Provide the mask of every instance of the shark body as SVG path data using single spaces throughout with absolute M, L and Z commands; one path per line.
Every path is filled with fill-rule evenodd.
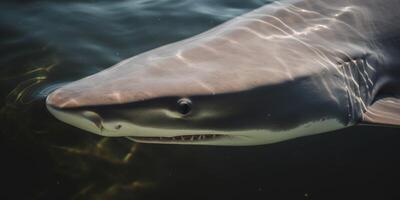
M 309 135 L 327 132 L 359 124 L 400 125 L 400 70 L 398 66 L 400 45 L 400 24 L 396 22 L 400 15 L 396 10 L 400 8 L 400 2 L 396 0 L 290 0 L 269 4 L 233 19 L 199 35 L 143 53 L 125 60 L 105 70 L 62 87 L 50 94 L 47 99 L 47 107 L 56 118 L 77 127 L 100 135 L 114 137 L 128 137 L 134 141 L 146 143 L 220 145 L 254 145 L 267 144 Z

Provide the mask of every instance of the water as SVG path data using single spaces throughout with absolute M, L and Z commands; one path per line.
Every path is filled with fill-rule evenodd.
M 1 199 L 184 199 L 390 199 L 397 198 L 397 184 L 400 176 L 399 169 L 400 136 L 397 129 L 377 127 L 356 127 L 333 133 L 303 138 L 277 144 L 253 147 L 210 147 L 136 144 L 122 138 L 103 138 L 71 127 L 56 120 L 45 110 L 44 99 L 49 92 L 63 84 L 100 71 L 123 59 L 153 48 L 197 34 L 229 19 L 265 4 L 268 0 L 137 0 L 113 1 L 76 0 L 40 1 L 28 0 L 10 1 L 5 0 L 0 2 L 0 72 L 1 174 L 3 185 L 0 194 Z

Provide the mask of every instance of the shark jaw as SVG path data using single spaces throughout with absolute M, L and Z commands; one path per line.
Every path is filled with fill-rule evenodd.
M 166 144 L 197 145 L 239 146 L 247 146 L 269 144 L 287 140 L 299 137 L 321 133 L 339 129 L 345 127 L 341 122 L 335 119 L 328 119 L 320 121 L 310 122 L 289 130 L 239 130 L 229 131 L 207 130 L 192 130 L 170 129 L 166 129 L 154 127 L 147 127 L 139 126 L 131 122 L 123 121 L 112 121 L 108 122 L 104 121 L 100 118 L 96 119 L 95 114 L 90 111 L 74 111 L 59 109 L 47 104 L 48 111 L 58 119 L 73 126 L 101 136 L 114 137 L 125 137 L 136 142 L 141 143 Z

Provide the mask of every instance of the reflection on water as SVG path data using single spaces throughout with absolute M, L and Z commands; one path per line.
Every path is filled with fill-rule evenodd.
M 244 148 L 141 145 L 122 138 L 103 138 L 68 126 L 51 117 L 45 109 L 44 99 L 47 94 L 64 83 L 87 76 L 110 66 L 123 59 L 155 47 L 185 38 L 208 29 L 230 18 L 265 4 L 268 0 L 181 0 L 129 0 L 121 1 L 93 0 L 21 1 L 1 1 L 0 6 L 0 45 L 0 59 L 1 147 L 3 182 L 7 185 L 1 194 L 10 199 L 159 199 L 163 198 L 194 199 L 229 199 L 240 197 L 253 199 L 257 197 L 286 199 L 341 198 L 349 192 L 358 196 L 388 198 L 393 196 L 392 190 L 399 175 L 398 170 L 398 130 L 385 128 L 352 128 L 338 133 L 310 137 L 273 145 Z M 374 188 L 375 193 L 365 192 L 364 188 Z

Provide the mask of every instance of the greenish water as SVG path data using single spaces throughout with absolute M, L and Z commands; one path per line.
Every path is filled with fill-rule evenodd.
M 0 72 L 1 178 L 3 185 L 0 191 L 0 199 L 196 199 L 395 199 L 399 196 L 397 189 L 400 176 L 400 135 L 398 129 L 374 127 L 357 127 L 332 133 L 309 137 L 271 145 L 252 147 L 210 147 L 136 144 L 123 138 L 104 138 L 71 127 L 56 120 L 45 109 L 44 98 L 52 90 L 60 85 L 100 71 L 124 59 L 153 48 L 197 34 L 229 19 L 265 4 L 268 0 L 136 0 L 114 1 L 75 0 L 39 1 L 30 0 L 9 1 L 0 1 Z

